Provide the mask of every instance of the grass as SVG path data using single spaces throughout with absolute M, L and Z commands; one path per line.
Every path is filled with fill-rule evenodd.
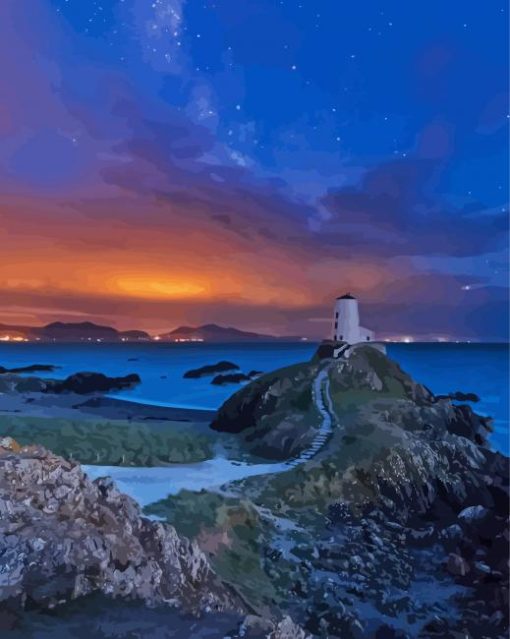
M 339 426 L 334 428 L 333 435 L 319 455 L 317 460 L 282 473 L 262 478 L 248 478 L 242 481 L 243 489 L 257 503 L 286 515 L 291 510 L 296 517 L 296 510 L 315 508 L 323 512 L 331 504 L 345 498 L 361 501 L 367 494 L 362 482 L 356 480 L 358 472 L 371 465 L 374 459 L 400 443 L 403 432 L 402 428 L 379 422 L 377 411 L 373 422 L 370 418 L 371 410 L 365 415 L 361 410 L 370 406 L 375 406 L 375 400 L 392 399 L 392 391 L 382 392 L 363 390 L 350 391 L 338 390 L 332 393 L 336 416 Z M 297 518 L 307 514 L 303 510 Z
M 23 445 L 40 444 L 62 457 L 86 464 L 94 464 L 124 466 L 156 466 L 171 463 L 189 463 L 210 459 L 213 455 L 211 438 L 203 434 L 198 434 L 181 425 L 171 424 L 148 424 L 140 422 L 97 420 L 77 420 L 14 416 L 0 416 L 0 436 L 10 436 Z
M 177 532 L 190 538 L 196 539 L 200 546 L 208 555 L 213 568 L 222 579 L 233 585 L 246 600 L 257 609 L 261 610 L 278 600 L 284 601 L 289 587 L 286 562 L 281 559 L 277 566 L 273 561 L 266 559 L 264 551 L 269 545 L 274 534 L 271 524 L 261 518 L 254 504 L 248 500 L 225 496 L 205 491 L 198 492 L 182 491 L 178 494 L 145 507 L 144 512 L 162 517 L 176 528 Z

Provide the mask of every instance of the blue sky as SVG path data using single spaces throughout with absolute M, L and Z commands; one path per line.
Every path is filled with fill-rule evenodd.
M 327 324 L 331 296 L 353 287 L 364 303 L 368 318 L 379 332 L 499 338 L 506 337 L 508 293 L 508 12 L 505 3 L 439 2 L 296 0 L 35 0 L 29 5 L 8 0 L 0 8 L 4 88 L 0 124 L 3 128 L 0 161 L 6 225 L 10 240 L 9 264 L 0 275 L 7 315 L 28 323 L 79 314 L 119 324 L 127 321 L 156 329 L 184 321 L 228 321 L 252 329 L 320 335 Z M 108 237 L 115 250 L 100 256 L 97 249 Z M 47 246 L 55 239 L 59 261 L 48 258 Z M 25 275 L 27 250 L 38 279 Z M 97 265 L 85 279 L 82 273 L 91 262 Z

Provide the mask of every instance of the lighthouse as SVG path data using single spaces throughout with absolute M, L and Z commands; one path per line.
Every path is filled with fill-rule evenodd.
M 375 336 L 373 331 L 360 326 L 358 300 L 349 293 L 348 293 L 336 299 L 334 308 L 333 327 L 332 333 L 334 341 L 338 341 L 345 342 L 351 345 L 363 342 L 368 342 L 373 341 Z

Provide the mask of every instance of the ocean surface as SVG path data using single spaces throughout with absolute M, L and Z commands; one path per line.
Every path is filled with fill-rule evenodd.
M 139 402 L 184 407 L 215 409 L 237 389 L 240 385 L 212 386 L 208 377 L 195 380 L 182 378 L 187 370 L 226 359 L 239 365 L 243 372 L 258 370 L 267 372 L 277 368 L 310 359 L 317 345 L 310 342 L 295 343 L 190 344 L 126 343 L 116 344 L 94 343 L 74 344 L 0 343 L 0 365 L 10 367 L 33 364 L 53 364 L 61 367 L 47 377 L 63 377 L 79 371 L 96 371 L 115 376 L 138 373 L 142 380 L 141 385 L 115 396 Z M 495 431 L 491 439 L 494 447 L 508 454 L 509 446 L 509 378 L 507 345 L 490 344 L 416 343 L 412 344 L 387 344 L 388 355 L 394 359 L 418 381 L 422 382 L 437 394 L 459 391 L 476 393 L 482 401 L 474 405 L 477 412 L 494 417 Z

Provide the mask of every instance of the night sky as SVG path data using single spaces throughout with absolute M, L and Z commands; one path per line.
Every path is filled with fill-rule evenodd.
M 85 320 L 159 332 L 183 324 L 214 322 L 262 332 L 323 336 L 328 332 L 333 299 L 349 290 L 360 298 L 363 323 L 384 336 L 408 335 L 424 338 L 506 339 L 508 295 L 508 14 L 506 2 L 327 0 L 4 0 L 0 1 L 0 242 L 0 322 L 31 324 Z

